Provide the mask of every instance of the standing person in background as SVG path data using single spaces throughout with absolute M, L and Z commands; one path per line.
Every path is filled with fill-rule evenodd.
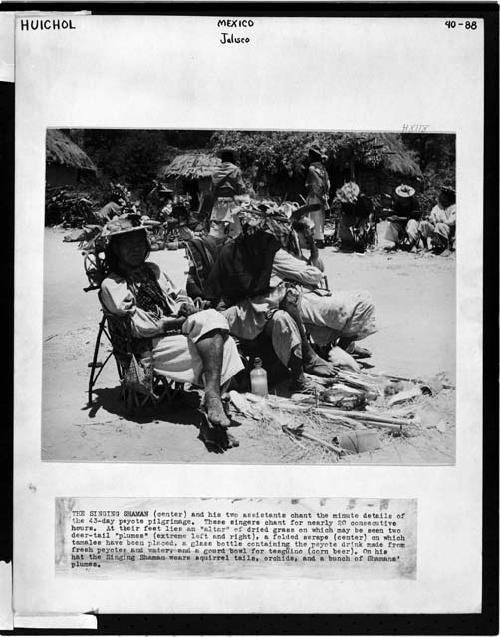
M 246 194 L 246 187 L 242 177 L 241 169 L 236 164 L 236 159 L 235 152 L 231 149 L 225 149 L 220 152 L 220 157 L 222 161 L 221 165 L 216 168 L 212 175 L 212 195 L 214 203 L 211 216 L 211 220 L 223 222 L 229 225 L 229 236 L 236 236 L 241 232 L 241 228 L 238 218 L 235 214 L 237 207 L 237 198 Z
M 305 184 L 307 193 L 307 204 L 312 205 L 319 204 L 319 208 L 310 213 L 310 217 L 314 224 L 314 231 L 313 236 L 317 246 L 320 248 L 324 248 L 324 231 L 325 213 L 329 208 L 329 203 L 330 181 L 324 163 L 325 156 L 318 147 L 314 146 L 309 149 L 309 158 L 310 164 L 308 170 Z
M 429 250 L 433 249 L 443 256 L 448 256 L 451 250 L 454 246 L 455 236 L 456 214 L 456 195 L 453 189 L 443 187 L 440 191 L 437 198 L 437 202 L 427 217 L 420 222 L 419 229 L 424 245 L 424 249 Z
M 415 251 L 419 242 L 420 237 L 419 228 L 419 223 L 421 215 L 418 202 L 415 196 L 415 189 L 405 184 L 402 184 L 395 189 L 395 197 L 393 207 L 391 213 L 387 218 L 388 225 L 385 234 L 386 250 L 396 249 L 401 243 L 406 235 L 409 241 L 409 250 Z

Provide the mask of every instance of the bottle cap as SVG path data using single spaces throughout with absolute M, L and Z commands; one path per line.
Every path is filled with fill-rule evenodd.
M 262 365 L 262 361 L 260 357 L 256 357 L 254 361 L 254 365 L 257 366 L 258 366 Z

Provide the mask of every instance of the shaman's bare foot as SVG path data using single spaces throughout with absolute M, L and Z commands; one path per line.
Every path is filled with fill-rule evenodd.
M 210 425 L 227 427 L 230 422 L 224 410 L 223 404 L 220 396 L 215 393 L 209 392 L 205 392 L 204 405 Z

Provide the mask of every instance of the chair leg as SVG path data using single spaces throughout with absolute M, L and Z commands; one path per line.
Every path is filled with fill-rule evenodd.
M 98 333 L 95 344 L 93 358 L 91 366 L 91 372 L 89 381 L 88 392 L 88 405 L 90 406 L 92 403 L 92 397 L 95 380 L 95 376 L 99 351 L 100 343 L 106 320 L 104 315 L 100 322 L 99 327 Z

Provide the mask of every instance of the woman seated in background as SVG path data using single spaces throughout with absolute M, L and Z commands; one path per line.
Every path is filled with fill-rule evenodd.
M 369 198 L 362 194 L 358 185 L 354 182 L 347 182 L 336 193 L 336 197 L 341 203 L 341 210 L 338 235 L 340 240 L 340 250 L 349 251 L 365 252 L 368 244 L 369 234 L 369 223 L 372 219 L 373 206 Z
M 222 449 L 230 446 L 226 428 L 229 423 L 221 401 L 221 387 L 243 368 L 234 340 L 229 335 L 229 329 L 226 319 L 213 309 L 198 311 L 193 302 L 182 289 L 176 288 L 165 272 L 161 271 L 158 265 L 145 261 L 150 251 L 145 227 L 141 225 L 139 215 L 128 215 L 108 222 L 103 231 L 103 237 L 107 240 L 106 253 L 107 275 L 101 286 L 101 300 L 109 312 L 118 316 L 129 317 L 132 335 L 136 341 L 139 361 L 145 362 L 145 357 L 152 358 L 152 367 L 155 372 L 178 382 L 204 386 L 204 405 L 208 420 L 201 432 L 205 442 Z

